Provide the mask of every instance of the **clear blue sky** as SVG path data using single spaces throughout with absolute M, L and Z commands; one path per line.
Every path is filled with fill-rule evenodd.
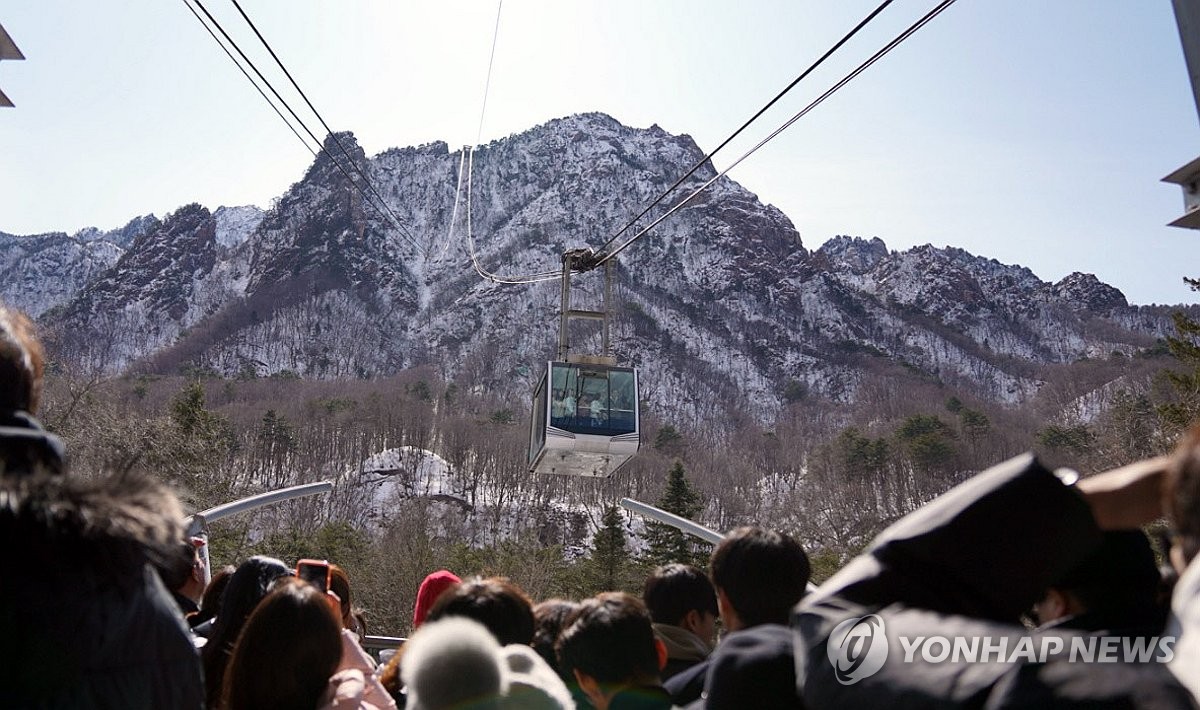
M 931 242 L 1030 267 L 1041 279 L 1056 280 L 1075 270 L 1093 272 L 1137 303 L 1200 302 L 1180 278 L 1200 275 L 1200 233 L 1163 226 L 1183 212 L 1181 190 L 1158 179 L 1200 154 L 1200 128 L 1169 0 L 961 0 L 913 38 L 731 173 L 733 178 L 790 216 L 810 249 L 839 233 L 882 238 L 893 250 Z M 138 214 L 168 212 L 185 203 L 266 205 L 301 176 L 312 158 L 230 63 L 179 0 L 45 0 L 4 5 L 0 20 L 28 59 L 0 64 L 0 86 L 18 106 L 0 112 L 0 231 L 23 233 L 116 227 Z M 483 143 L 574 112 L 603 111 L 628 124 L 691 134 L 704 149 L 713 148 L 872 8 L 878 0 L 504 0 Z M 476 142 L 497 4 L 494 0 L 387 1 L 243 0 L 243 5 L 335 130 L 352 129 L 368 153 L 440 140 L 455 146 Z M 872 26 L 716 159 L 726 165 L 936 3 L 932 0 L 897 0 Z M 272 65 L 228 0 L 203 0 L 266 73 Z M 273 69 L 268 75 L 282 92 L 287 82 Z

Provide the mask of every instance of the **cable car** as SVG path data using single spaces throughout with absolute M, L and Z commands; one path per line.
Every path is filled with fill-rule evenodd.
M 637 369 L 600 364 L 550 361 L 534 393 L 529 458 L 530 470 L 536 473 L 601 477 L 607 477 L 636 454 L 640 445 L 638 383 Z
M 604 311 L 575 310 L 570 307 L 570 275 L 573 270 L 585 271 L 595 267 L 595 257 L 590 250 L 572 250 L 563 256 L 562 304 L 558 359 L 548 362 L 533 395 L 528 469 L 534 473 L 607 478 L 638 452 L 640 444 L 640 425 L 638 373 L 635 368 L 618 366 L 609 352 L 609 309 L 612 275 L 612 261 L 605 262 Z M 602 321 L 603 355 L 572 355 L 568 353 L 568 324 L 571 319 L 590 319 Z

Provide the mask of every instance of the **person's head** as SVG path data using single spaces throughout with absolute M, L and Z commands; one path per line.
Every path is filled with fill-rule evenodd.
M 719 607 L 724 626 L 731 631 L 766 623 L 788 624 L 791 609 L 804 596 L 810 573 L 809 560 L 803 549 L 787 535 L 755 527 L 742 527 L 729 532 L 714 550 L 710 563 L 712 581 L 717 590 Z
M 533 640 L 531 646 L 555 671 L 559 672 L 558 662 L 555 647 L 558 636 L 567 619 L 580 605 L 576 602 L 556 598 L 540 602 L 533 607 L 535 627 Z
M 239 565 L 229 582 L 222 597 L 220 614 L 216 618 L 208 642 L 201 651 L 209 706 L 215 706 L 221 690 L 227 661 L 234 644 L 246 621 L 260 601 L 265 597 L 273 582 L 280 577 L 291 575 L 293 571 L 279 559 L 255 555 Z
M 220 636 L 226 636 L 231 646 L 247 619 L 258 604 L 267 594 L 272 584 L 279 577 L 293 575 L 292 569 L 280 560 L 265 556 L 253 556 L 240 564 L 233 573 L 222 597 L 221 606 L 221 613 L 214 631 L 214 641 Z
M 579 609 L 572 613 L 560 634 L 556 645 L 560 668 L 573 674 L 581 689 L 599 710 L 606 710 L 613 695 L 626 688 L 659 684 L 659 671 L 666 658 L 666 648 L 655 638 L 649 613 L 643 603 L 634 596 L 620 592 L 607 592 L 581 602 Z
M 1180 574 L 1200 553 L 1200 425 L 1186 433 L 1177 447 L 1168 468 L 1164 493 L 1164 507 L 1175 537 L 1170 556 L 1172 564 Z
M 476 620 L 460 617 L 440 619 L 428 618 L 405 644 L 401 675 L 408 692 L 407 707 L 411 710 L 448 710 L 468 707 L 479 710 L 493 710 L 499 707 L 500 699 L 506 689 L 500 646 L 493 635 Z
M 461 579 L 453 573 L 447 570 L 439 570 L 426 576 L 421 582 L 414 607 L 413 626 L 414 631 L 424 622 L 430 610 L 442 593 L 460 583 Z
M 199 603 L 205 589 L 203 560 L 194 541 L 190 539 L 177 544 L 173 555 L 155 565 L 166 589 Z
M 44 362 L 44 354 L 31 321 L 22 313 L 0 304 L 0 476 L 10 477 L 34 475 L 42 473 L 61 474 L 66 472 L 66 449 L 61 439 L 42 430 L 32 416 L 38 410 L 42 389 Z
M 503 646 L 513 643 L 531 644 L 534 633 L 534 621 L 531 602 L 522 590 L 506 578 L 494 577 L 483 579 L 476 578 L 450 588 L 439 596 L 426 618 L 427 622 L 453 616 L 460 616 L 473 619 L 484 625 Z
M 199 623 L 216 617 L 220 611 L 222 595 L 236 569 L 231 565 L 225 565 L 213 574 L 208 585 L 204 590 L 200 604 L 201 610 L 195 623 Z
M 790 710 L 804 708 L 803 703 L 797 695 L 794 653 L 794 639 L 790 628 L 773 624 L 762 624 L 728 635 L 712 655 L 704 686 L 704 707 L 708 710 L 738 710 L 742 708 L 754 708 L 758 710 Z
M 42 388 L 44 364 L 44 351 L 36 336 L 34 325 L 27 316 L 19 311 L 0 305 L 0 412 L 24 411 L 35 415 L 39 405 Z
M 247 620 L 234 648 L 225 674 L 222 694 L 224 710 L 259 710 L 265 708 L 295 708 L 316 706 L 341 658 L 340 624 L 324 593 L 307 583 L 296 579 L 281 581 L 260 603 Z
M 330 568 L 330 591 L 337 595 L 340 601 L 341 617 L 343 627 L 349 629 L 355 629 L 356 621 L 353 614 L 350 585 L 347 573 L 334 563 Z
M 711 644 L 714 634 L 718 608 L 715 590 L 708 578 L 701 570 L 689 565 L 673 563 L 656 568 L 646 579 L 643 590 L 643 600 L 654 622 L 685 628 Z
M 1155 614 L 1161 579 L 1149 540 L 1141 530 L 1105 531 L 1100 547 L 1051 586 L 1033 609 L 1039 625 L 1063 618 L 1087 614 L 1103 617 L 1109 628 L 1118 628 L 1139 623 Z

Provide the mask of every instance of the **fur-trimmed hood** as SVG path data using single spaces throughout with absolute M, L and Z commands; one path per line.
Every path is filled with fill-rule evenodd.
M 203 689 L 199 663 L 186 624 L 151 564 L 167 559 L 182 537 L 182 511 L 176 498 L 164 485 L 140 475 L 119 475 L 89 480 L 39 471 L 30 475 L 0 477 L 0 555 L 6 570 L 0 581 L 0 687 L 0 707 L 127 708 L 138 710 L 203 707 Z
M 0 477 L 0 549 L 12 547 L 4 554 L 23 558 L 24 569 L 35 569 L 52 560 L 55 567 L 86 568 L 102 579 L 126 579 L 144 563 L 168 559 L 182 537 L 182 508 L 173 493 L 162 484 L 142 474 L 126 474 L 90 479 L 41 472 L 29 476 Z

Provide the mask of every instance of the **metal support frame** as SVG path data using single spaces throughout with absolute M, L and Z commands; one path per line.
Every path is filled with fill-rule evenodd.
M 718 544 L 725 539 L 725 535 L 717 531 L 690 520 L 648 504 L 629 498 L 621 498 L 620 505 L 630 511 L 664 524 L 669 525 L 685 533 L 714 544 Z M 806 594 L 816 591 L 818 587 L 810 581 L 806 585 Z
M 1200 113 L 1200 0 L 1172 0 L 1173 7 L 1189 78 L 1198 113 Z M 1182 216 L 1169 223 L 1170 226 L 1194 229 L 1200 229 L 1200 158 L 1197 158 L 1162 179 L 1162 181 L 1180 185 L 1183 192 L 1185 212 Z
M 298 498 L 327 493 L 333 490 L 333 483 L 327 481 L 299 485 L 255 495 L 220 505 L 195 514 L 189 518 L 185 519 L 186 533 L 189 537 L 199 537 L 205 540 L 199 551 L 203 559 L 205 571 L 205 586 L 211 581 L 210 560 L 208 550 L 208 524 L 227 517 L 270 505 Z
M 656 521 L 676 528 L 687 534 L 701 539 L 710 543 L 717 544 L 725 538 L 724 534 L 695 522 L 648 504 L 629 498 L 621 498 L 620 505 L 626 509 Z
M 610 319 L 612 284 L 612 260 L 604 262 L 605 280 L 602 311 L 575 309 L 571 308 L 571 275 L 573 271 L 585 272 L 595 268 L 595 256 L 591 249 L 566 250 L 562 258 L 562 269 L 560 323 L 558 349 L 558 360 L 563 362 L 584 361 L 596 359 L 605 364 L 615 364 L 610 347 Z M 598 356 L 585 356 L 574 357 L 570 354 L 569 339 L 569 323 L 571 319 L 581 319 L 598 320 L 602 321 L 602 353 Z

